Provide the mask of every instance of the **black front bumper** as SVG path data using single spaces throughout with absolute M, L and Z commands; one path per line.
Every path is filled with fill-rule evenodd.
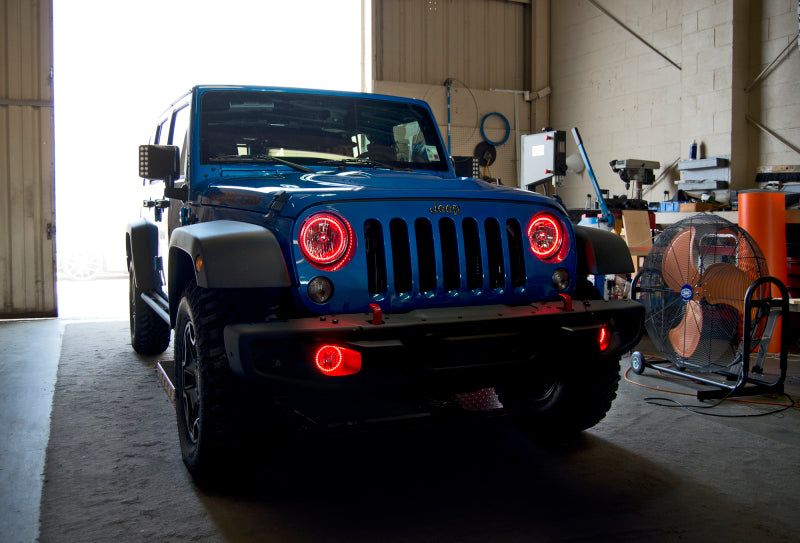
M 636 346 L 642 334 L 644 309 L 637 301 L 599 301 L 586 302 L 552 302 L 518 306 L 497 305 L 417 310 L 406 313 L 384 315 L 382 324 L 372 324 L 372 314 L 330 315 L 281 321 L 228 325 L 223 332 L 230 367 L 234 373 L 248 380 L 322 387 L 326 388 L 414 382 L 458 391 L 487 386 L 519 377 L 545 363 L 556 365 L 591 360 L 600 357 L 617 357 Z M 357 375 L 330 378 L 315 369 L 313 355 L 315 348 L 323 344 L 334 344 L 356 350 L 362 355 L 362 369 Z M 600 330 L 604 324 L 611 338 L 602 350 L 599 342 Z

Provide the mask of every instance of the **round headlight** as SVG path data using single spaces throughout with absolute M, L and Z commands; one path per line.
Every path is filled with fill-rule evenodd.
M 304 257 L 317 268 L 332 271 L 340 269 L 348 263 L 352 257 L 355 249 L 355 237 L 351 225 L 344 219 L 332 213 L 319 213 L 307 218 L 300 229 L 299 238 L 299 246 Z
M 547 260 L 556 258 L 560 261 L 563 257 L 559 253 L 565 238 L 565 232 L 561 222 L 552 215 L 548 213 L 539 213 L 530 221 L 527 233 L 531 249 L 540 259 Z

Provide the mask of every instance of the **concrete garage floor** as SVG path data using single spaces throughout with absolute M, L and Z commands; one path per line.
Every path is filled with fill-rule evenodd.
M 0 527 L 1 539 L 10 543 L 34 541 L 38 533 L 39 511 L 45 455 L 49 434 L 50 414 L 64 323 L 57 320 L 0 322 Z
M 796 541 L 800 532 L 800 408 L 754 419 L 703 416 L 645 403 L 643 398 L 656 395 L 696 405 L 694 398 L 646 389 L 623 380 L 615 403 L 606 419 L 573 444 L 555 449 L 532 441 L 505 420 L 443 428 L 417 428 L 344 437 L 314 444 L 283 459 L 280 468 L 258 471 L 251 481 L 214 494 L 195 487 L 181 464 L 171 408 L 156 380 L 153 360 L 137 356 L 130 350 L 126 320 L 60 320 L 0 322 L 0 532 L 2 541 L 35 541 L 41 525 L 40 541 L 254 541 L 700 541 Z M 761 404 L 727 403 L 713 412 L 740 417 L 775 409 Z M 659 378 L 650 370 L 643 376 L 628 375 L 633 382 L 691 393 L 690 386 Z M 791 360 L 787 392 L 800 399 L 800 361 L 796 355 Z M 746 398 L 781 403 L 783 398 Z M 47 446 L 46 480 L 42 476 Z

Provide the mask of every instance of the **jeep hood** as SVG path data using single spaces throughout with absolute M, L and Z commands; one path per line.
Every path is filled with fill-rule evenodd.
M 220 178 L 199 188 L 199 199 L 202 204 L 232 208 L 256 212 L 267 213 L 274 197 L 282 192 L 286 201 L 279 214 L 285 217 L 295 217 L 308 207 L 322 203 L 331 204 L 338 202 L 357 200 L 406 200 L 455 201 L 478 200 L 503 201 L 526 201 L 552 207 L 561 207 L 551 199 L 539 194 L 510 187 L 494 185 L 475 179 L 446 177 L 429 173 L 413 172 L 401 172 L 381 169 L 377 170 L 349 170 L 338 172 L 312 173 L 278 172 L 274 171 L 262 172 L 229 170 L 220 172 Z

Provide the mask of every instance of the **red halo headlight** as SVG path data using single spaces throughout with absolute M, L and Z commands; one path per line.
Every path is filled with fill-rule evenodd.
M 335 271 L 346 265 L 352 257 L 355 250 L 355 239 L 354 232 L 350 224 L 344 219 L 332 213 L 318 213 L 307 218 L 301 227 L 298 240 L 302 254 L 311 264 L 320 269 L 328 271 Z
M 538 213 L 530 222 L 527 233 L 531 249 L 540 259 L 546 260 L 554 258 L 561 254 L 560 250 L 564 244 L 565 233 L 564 228 L 560 220 L 548 213 Z

